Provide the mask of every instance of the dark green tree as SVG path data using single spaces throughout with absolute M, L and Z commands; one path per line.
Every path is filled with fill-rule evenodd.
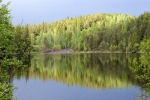
M 8 57 L 8 56 L 12 54 L 15 48 L 14 47 L 14 28 L 11 22 L 11 20 L 10 11 L 7 9 L 9 4 L 11 3 L 6 3 L 8 4 L 0 4 L 0 58 Z

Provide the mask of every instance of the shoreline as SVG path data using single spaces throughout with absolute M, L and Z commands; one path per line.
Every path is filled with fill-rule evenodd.
M 140 52 L 140 51 L 135 53 L 129 52 L 115 51 L 111 52 L 113 51 L 76 51 L 72 49 L 60 49 L 62 50 L 56 49 L 50 49 L 46 50 L 37 52 L 31 52 L 33 53 L 37 53 L 50 54 L 65 54 L 78 53 L 101 53 L 110 54 L 108 53 L 112 54 L 110 53 L 119 54 L 142 54 L 145 52 Z

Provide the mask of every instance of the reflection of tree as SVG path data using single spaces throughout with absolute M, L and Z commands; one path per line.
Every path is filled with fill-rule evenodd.
M 12 96 L 13 96 L 12 91 L 13 93 L 12 84 L 10 84 L 8 79 L 7 70 L 3 69 L 3 66 L 0 65 L 0 99 L 2 99 L 3 100 L 3 99 L 7 100 L 11 100 Z
M 29 60 L 27 57 L 27 55 L 23 56 L 19 56 L 22 58 L 18 59 L 16 58 L 18 57 L 12 57 L 8 59 L 9 58 L 4 59 L 0 61 L 0 100 L 12 100 L 13 98 L 13 93 L 14 87 L 12 83 L 13 79 L 15 74 L 13 73 L 17 73 L 16 75 L 20 74 L 19 75 L 19 77 L 22 73 L 26 73 L 29 71 L 27 71 L 29 66 L 28 66 L 27 62 L 28 64 Z
M 127 87 L 131 85 L 132 84 L 137 84 L 128 67 L 130 63 L 130 58 L 128 55 L 110 54 L 63 54 L 59 55 L 55 54 L 56 55 L 34 55 L 34 56 L 31 60 L 31 67 L 29 71 L 29 75 L 27 77 L 27 74 L 22 74 L 22 77 L 26 77 L 27 79 L 32 77 L 36 79 L 37 78 L 41 78 L 43 81 L 53 79 L 51 80 L 59 81 L 63 82 L 67 84 L 71 84 L 82 85 L 86 87 L 99 88 L 116 88 Z
M 133 60 L 132 67 L 130 67 L 130 68 L 135 75 L 135 76 L 138 80 L 140 83 L 142 93 L 141 94 L 139 97 L 144 99 L 149 98 L 150 100 L 150 54 L 147 53 L 147 54 L 142 55 L 139 59 L 135 59 Z

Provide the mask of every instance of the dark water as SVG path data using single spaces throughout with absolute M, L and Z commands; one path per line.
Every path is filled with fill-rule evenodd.
M 23 72 L 19 72 L 15 73 L 13 80 L 14 85 L 18 88 L 14 92 L 14 97 L 18 100 L 135 100 L 140 92 L 140 86 L 138 82 L 134 77 L 132 73 L 129 68 L 131 65 L 133 58 L 137 58 L 140 56 L 136 54 L 135 55 L 127 54 L 36 54 L 31 56 L 31 61 L 30 68 Z

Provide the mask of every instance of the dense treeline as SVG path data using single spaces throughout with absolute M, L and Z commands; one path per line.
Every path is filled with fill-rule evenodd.
M 10 11 L 7 8 L 8 4 L 6 5 L 0 5 L 2 6 L 0 12 L 1 13 L 0 18 L 1 16 L 0 23 L 0 32 L 1 30 L 0 39 L 0 58 L 4 58 L 5 57 L 9 58 L 9 56 L 15 53 L 19 54 L 23 54 L 26 53 L 31 52 L 32 46 L 34 51 L 39 51 L 49 49 L 61 49 L 70 48 L 79 51 L 110 51 L 133 52 L 144 51 L 148 52 L 146 47 L 141 49 L 139 45 L 145 45 L 141 43 L 147 42 L 147 44 L 149 43 L 150 35 L 150 13 L 146 12 L 138 17 L 127 15 L 129 14 L 118 14 L 120 13 L 112 14 L 109 13 L 105 14 L 101 14 L 103 13 L 90 15 L 81 16 L 74 18 L 68 18 L 58 21 L 51 23 L 44 22 L 38 25 L 37 24 L 29 25 L 24 25 L 26 26 L 21 25 L 13 26 L 11 22 L 11 16 L 9 15 Z
M 145 37 L 150 40 L 150 14 L 149 12 L 145 12 L 145 13 L 136 18 L 135 16 L 131 16 L 127 14 L 118 14 L 120 13 L 112 14 L 109 13 L 105 14 L 101 14 L 103 13 L 90 15 L 81 16 L 73 18 L 68 18 L 58 21 L 51 23 L 44 22 L 38 25 L 36 24 L 31 25 L 27 25 L 24 27 L 28 27 L 28 30 L 31 35 L 31 43 L 34 48 L 35 51 L 39 51 L 47 49 L 59 49 L 70 48 L 79 51 L 94 51 L 92 50 L 101 51 L 113 51 L 132 52 L 136 52 L 140 50 L 138 48 L 141 42 L 144 38 Z

